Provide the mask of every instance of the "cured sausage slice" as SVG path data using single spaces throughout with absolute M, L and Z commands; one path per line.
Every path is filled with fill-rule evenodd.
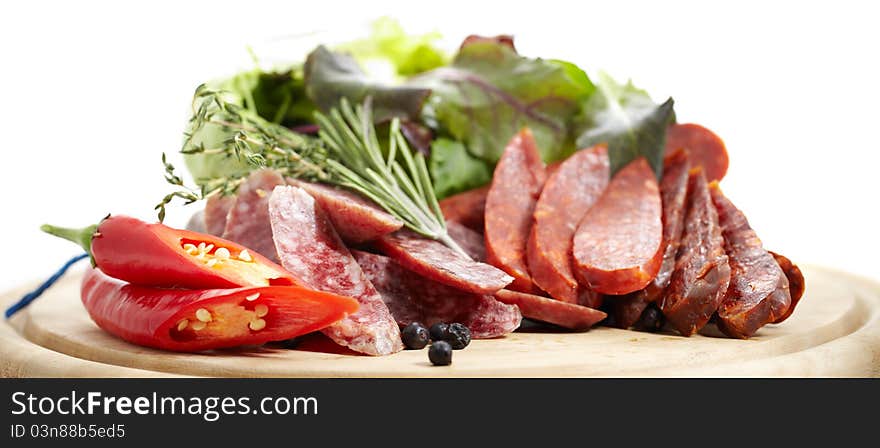
M 494 171 L 493 180 L 486 199 L 485 224 L 485 235 L 488 259 L 491 264 L 500 268 L 514 277 L 511 289 L 529 292 L 536 290 L 532 282 L 526 263 L 526 245 L 532 223 L 532 215 L 546 178 L 546 172 L 532 133 L 527 129 L 523 129 L 510 142 L 505 149 Z
M 204 223 L 207 233 L 216 236 L 222 237 L 226 226 L 227 216 L 230 210 L 233 206 L 236 200 L 235 196 L 223 196 L 216 194 L 209 197 L 206 201 L 204 213 Z
M 575 233 L 573 245 L 574 271 L 579 281 L 591 289 L 603 294 L 622 295 L 644 288 L 657 274 L 662 260 L 662 209 L 659 189 L 653 172 L 644 158 L 639 158 L 627 165 L 614 176 L 602 195 L 583 217 Z
M 729 163 L 728 155 L 723 140 L 710 130 L 697 124 L 674 124 L 667 128 L 665 151 L 667 158 L 679 149 L 688 149 L 693 167 L 702 166 L 708 181 L 720 181 L 726 174 Z
M 501 303 L 489 295 L 468 293 L 427 279 L 404 268 L 389 257 L 358 251 L 351 251 L 368 278 L 381 294 L 384 301 L 399 325 L 404 326 L 414 322 L 420 322 L 428 326 L 441 322 L 445 323 L 458 322 L 468 326 L 473 338 L 496 338 L 512 332 L 520 326 L 522 316 L 517 307 Z
M 586 330 L 606 318 L 606 313 L 595 309 L 549 298 L 505 289 L 495 293 L 495 298 L 504 303 L 517 306 L 524 317 L 557 325 L 566 328 L 579 331 Z
M 663 210 L 663 258 L 657 276 L 642 290 L 622 296 L 610 297 L 608 301 L 609 305 L 609 311 L 614 317 L 615 324 L 620 328 L 628 328 L 636 323 L 647 306 L 659 298 L 669 283 L 675 264 L 676 256 L 684 224 L 685 205 L 690 167 L 690 163 L 686 150 L 678 150 L 665 160 L 663 176 L 660 183 L 660 191 Z
M 378 249 L 395 260 L 406 268 L 434 281 L 472 293 L 490 294 L 503 288 L 511 282 L 512 278 L 499 269 L 487 264 L 475 261 L 461 255 L 440 242 L 423 237 L 411 231 L 404 229 L 378 239 L 375 244 Z
M 228 213 L 223 238 L 236 242 L 251 249 L 277 263 L 278 261 L 272 230 L 269 220 L 269 197 L 275 187 L 286 183 L 283 177 L 276 171 L 264 169 L 252 172 L 239 188 L 234 203 Z
M 446 221 L 448 235 L 475 261 L 482 262 L 486 262 L 486 254 L 485 243 L 483 235 L 465 226 L 454 221 Z
M 684 228 L 676 259 L 675 267 L 668 286 L 659 303 L 659 307 L 671 325 L 684 336 L 689 336 L 700 330 L 710 319 L 724 299 L 731 280 L 731 269 L 725 249 L 718 213 L 713 205 L 706 180 L 701 168 L 694 168 L 689 177 L 687 211 Z
M 730 286 L 726 297 L 718 309 L 716 322 L 720 330 L 732 338 L 749 338 L 761 327 L 784 317 L 791 306 L 790 286 L 787 277 L 772 255 L 763 248 L 761 241 L 749 224 L 744 214 L 728 199 L 724 196 L 717 183 L 713 183 L 711 190 L 712 199 L 718 211 L 719 221 L 724 235 L 724 247 L 730 260 L 731 276 Z
M 554 298 L 571 303 L 578 303 L 578 292 L 579 286 L 572 270 L 572 240 L 578 224 L 583 216 L 601 195 L 608 183 L 609 173 L 609 163 L 606 146 L 597 146 L 592 148 L 580 150 L 563 162 L 553 174 L 548 177 L 535 207 L 531 231 L 527 245 L 528 270 L 535 284 Z
M 325 212 L 341 238 L 348 244 L 358 244 L 376 239 L 382 236 L 393 232 L 403 227 L 403 222 L 383 210 L 374 203 L 358 194 L 331 186 L 295 180 L 290 180 L 291 184 L 301 187 L 311 195 Z
M 477 188 L 453 195 L 439 201 L 439 205 L 444 216 L 447 221 L 454 221 L 483 234 L 484 228 L 484 220 L 486 200 L 489 189 L 489 185 L 483 187 Z
M 788 318 L 793 312 L 797 304 L 800 300 L 805 290 L 805 282 L 804 277 L 799 267 L 791 262 L 791 260 L 784 256 L 771 251 L 769 251 L 779 265 L 786 277 L 789 283 L 789 290 L 791 299 L 791 303 L 787 312 L 773 322 L 777 324 L 782 322 Z
M 275 244 L 282 266 L 300 279 L 304 284 L 321 291 L 331 292 L 356 299 L 361 307 L 357 312 L 321 331 L 336 343 L 358 352 L 373 355 L 387 355 L 403 349 L 399 328 L 378 292 L 370 282 L 338 235 L 324 212 L 312 197 L 303 189 L 291 186 L 278 186 L 271 194 L 269 201 L 269 213 Z

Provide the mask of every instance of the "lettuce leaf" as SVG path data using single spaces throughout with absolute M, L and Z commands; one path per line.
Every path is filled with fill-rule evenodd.
M 587 75 L 574 64 L 553 60 L 535 59 L 523 57 L 507 45 L 490 40 L 479 40 L 462 47 L 450 66 L 441 67 L 413 78 L 406 85 L 430 89 L 432 94 L 423 113 L 423 120 L 428 124 L 438 127 L 441 133 L 463 142 L 473 155 L 490 163 L 496 162 L 510 138 L 522 127 L 528 126 L 534 134 L 545 161 L 554 161 L 569 155 L 574 149 L 570 121 L 596 89 Z
M 427 71 L 448 64 L 449 56 L 434 44 L 441 38 L 440 34 L 435 32 L 421 35 L 408 35 L 403 29 L 399 22 L 389 17 L 382 17 L 372 23 L 372 34 L 367 38 L 353 41 L 336 46 L 336 50 L 352 55 L 362 67 L 372 67 L 378 64 L 389 64 L 396 75 L 402 77 L 406 77 Z
M 645 156 L 658 177 L 661 177 L 667 126 L 674 121 L 673 99 L 670 98 L 660 105 L 655 104 L 644 90 L 636 88 L 631 81 L 621 85 L 605 73 L 600 73 L 598 80 L 596 93 L 585 103 L 583 109 L 575 121 L 578 132 L 577 145 L 581 149 L 600 143 L 607 143 L 611 170 L 612 175 L 631 161 L 641 156 Z
M 485 162 L 470 155 L 464 145 L 459 142 L 445 138 L 438 138 L 431 144 L 431 153 L 429 161 L 429 170 L 437 198 L 441 199 L 456 193 L 482 186 L 491 180 L 492 172 L 490 168 Z

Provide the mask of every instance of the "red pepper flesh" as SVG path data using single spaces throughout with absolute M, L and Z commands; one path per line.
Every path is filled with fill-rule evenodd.
M 134 344 L 174 351 L 190 352 L 257 344 L 288 339 L 322 329 L 358 310 L 358 303 L 354 299 L 297 286 L 270 286 L 227 289 L 182 290 L 153 288 L 129 284 L 109 276 L 95 267 L 85 273 L 81 289 L 82 301 L 92 320 L 103 330 Z

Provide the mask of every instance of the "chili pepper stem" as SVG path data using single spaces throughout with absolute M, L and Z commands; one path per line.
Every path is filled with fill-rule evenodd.
M 94 259 L 91 250 L 92 239 L 96 233 L 98 225 L 93 225 L 78 229 L 59 227 L 47 224 L 44 224 L 39 228 L 44 232 L 67 240 L 75 243 L 82 247 L 90 256 L 94 266 Z

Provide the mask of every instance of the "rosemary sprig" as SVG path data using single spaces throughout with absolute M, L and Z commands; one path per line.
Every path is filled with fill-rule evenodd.
M 185 154 L 200 154 L 206 157 L 223 157 L 245 162 L 249 168 L 227 176 L 196 179 L 199 188 L 187 188 L 163 153 L 166 181 L 181 189 L 165 196 L 157 206 L 160 220 L 164 219 L 166 205 L 176 198 L 183 199 L 188 204 L 215 194 L 233 194 L 252 169 L 272 168 L 289 177 L 332 184 L 353 190 L 369 198 L 404 223 L 406 227 L 424 236 L 438 240 L 463 255 L 467 255 L 448 235 L 444 219 L 435 196 L 424 156 L 411 150 L 401 132 L 398 119 L 391 120 L 387 152 L 383 152 L 374 125 L 370 98 L 354 108 L 344 97 L 338 107 L 326 114 L 316 113 L 316 120 L 320 127 L 319 140 L 298 134 L 284 127 L 267 121 L 224 97 L 224 92 L 212 90 L 203 85 L 196 90 L 193 102 L 193 113 L 181 152 Z M 206 148 L 198 137 L 212 128 L 221 130 L 227 137 L 215 148 Z

